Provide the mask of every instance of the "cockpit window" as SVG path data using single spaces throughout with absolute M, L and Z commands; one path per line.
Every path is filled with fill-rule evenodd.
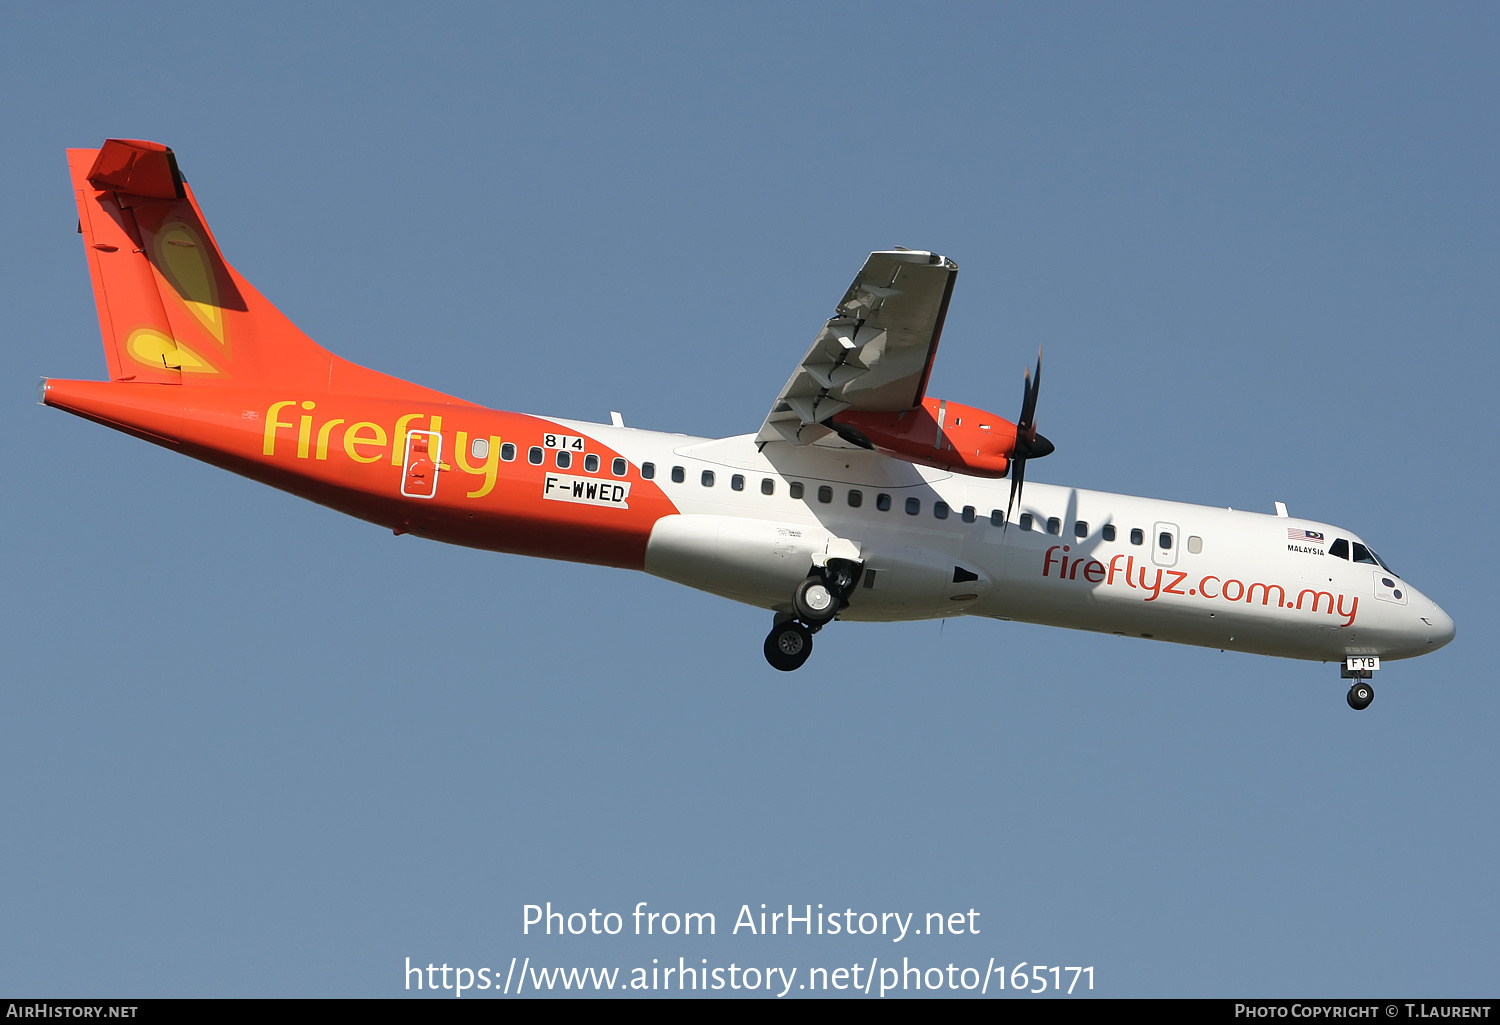
M 1347 560 L 1349 556 L 1348 543 L 1346 539 L 1338 538 L 1332 542 L 1328 550 L 1328 555 Z
M 1374 565 L 1380 565 L 1366 546 L 1357 542 L 1353 542 L 1353 561 L 1357 563 L 1364 563 Z
M 1374 557 L 1379 565 L 1388 572 L 1398 576 L 1395 571 L 1391 569 L 1377 553 L 1370 549 L 1369 554 Z

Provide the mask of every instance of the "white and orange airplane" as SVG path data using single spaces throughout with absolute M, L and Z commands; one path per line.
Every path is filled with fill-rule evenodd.
M 108 382 L 43 380 L 42 402 L 393 530 L 475 548 L 636 569 L 774 612 L 764 655 L 777 670 L 798 669 L 811 653 L 813 634 L 833 620 L 894 621 L 973 615 L 1340 664 L 1352 708 L 1367 708 L 1378 663 L 1432 652 L 1455 636 L 1452 618 L 1393 571 L 1353 531 L 1287 514 L 1261 514 L 1033 483 L 1022 489 L 1026 463 L 1054 449 L 1035 429 L 1040 370 L 1027 378 L 1018 421 L 925 394 L 958 267 L 939 254 L 901 249 L 872 253 L 753 434 L 714 440 L 592 423 L 493 410 L 346 362 L 306 337 L 224 260 L 170 149 L 149 141 L 107 140 L 99 150 L 69 150 L 69 162 L 109 370 Z

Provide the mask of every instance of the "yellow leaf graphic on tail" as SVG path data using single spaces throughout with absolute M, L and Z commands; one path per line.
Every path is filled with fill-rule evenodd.
M 142 328 L 131 333 L 127 345 L 127 350 L 133 359 L 154 368 L 180 369 L 182 373 L 215 374 L 220 372 L 188 348 L 154 329 Z

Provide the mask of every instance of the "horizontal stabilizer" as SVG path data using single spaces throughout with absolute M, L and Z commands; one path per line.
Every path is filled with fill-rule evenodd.
M 109 190 L 156 199 L 184 199 L 185 195 L 182 178 L 171 149 L 161 144 L 145 141 L 112 139 L 105 142 L 87 175 L 88 182 L 100 191 Z

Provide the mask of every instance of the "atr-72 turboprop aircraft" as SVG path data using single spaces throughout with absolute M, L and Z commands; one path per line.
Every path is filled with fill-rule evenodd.
M 1034 423 L 1040 373 L 1027 378 L 1018 421 L 925 394 L 958 267 L 942 255 L 902 249 L 871 254 L 754 434 L 711 440 L 590 423 L 488 409 L 345 361 L 311 341 L 225 262 L 170 149 L 150 141 L 109 140 L 98 150 L 69 150 L 70 167 L 109 370 L 108 382 L 44 380 L 40 398 L 53 406 L 394 530 L 476 548 L 637 569 L 775 612 L 764 655 L 777 670 L 796 670 L 810 655 L 813 634 L 833 620 L 892 621 L 976 615 L 1340 664 L 1353 708 L 1368 707 L 1378 662 L 1425 654 L 1452 640 L 1454 622 L 1346 528 L 1277 514 L 1260 514 L 1036 484 L 1023 489 L 1025 464 L 1054 450 Z

